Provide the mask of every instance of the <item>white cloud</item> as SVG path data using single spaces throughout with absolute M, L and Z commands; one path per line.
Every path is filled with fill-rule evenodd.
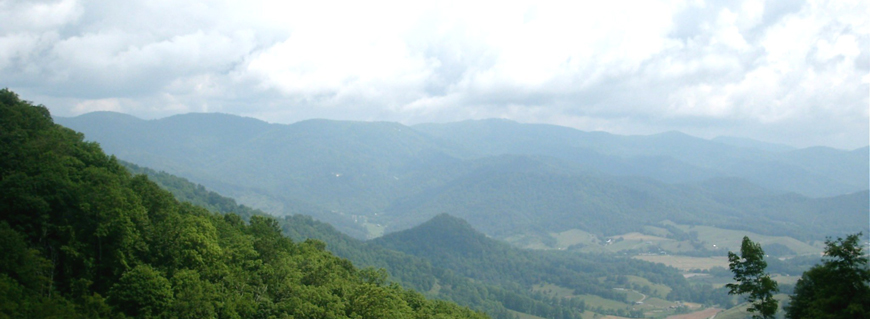
M 349 2 L 341 1 L 103 1 L 0 1 L 0 84 L 47 99 L 54 114 L 71 115 L 93 109 L 111 109 L 149 118 L 190 111 L 217 111 L 257 116 L 270 121 L 289 122 L 311 117 L 416 122 L 461 120 L 466 118 L 505 117 L 528 122 L 546 122 L 621 133 L 643 133 L 675 129 L 701 135 L 720 134 L 750 135 L 793 144 L 821 143 L 849 148 L 868 144 L 868 75 L 870 68 L 870 28 L 866 1 L 641 1 L 558 2 L 544 1 L 489 2 L 450 1 L 424 4 L 402 1 Z
M 72 112 L 77 115 L 91 112 L 100 111 L 108 111 L 119 112 L 123 110 L 121 104 L 119 100 L 114 98 L 108 99 L 95 99 L 82 101 L 78 103 L 73 107 Z

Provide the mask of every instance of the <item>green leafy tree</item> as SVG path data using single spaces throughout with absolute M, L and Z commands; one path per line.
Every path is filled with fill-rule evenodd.
M 745 236 L 742 242 L 740 256 L 732 252 L 728 252 L 729 264 L 729 268 L 734 274 L 734 279 L 737 283 L 730 283 L 725 286 L 729 289 L 729 294 L 735 294 L 739 295 L 748 294 L 747 301 L 751 304 L 747 310 L 752 313 L 754 319 L 763 318 L 773 318 L 774 315 L 778 308 L 778 301 L 773 298 L 773 294 L 778 291 L 777 284 L 765 271 L 767 264 L 764 260 L 764 252 L 760 244 L 753 242 Z
M 118 283 L 113 286 L 109 292 L 109 303 L 129 316 L 144 318 L 159 317 L 172 303 L 173 295 L 170 282 L 157 271 L 150 266 L 146 265 L 140 265 L 123 274 Z
M 825 261 L 805 272 L 796 284 L 790 303 L 785 309 L 787 318 L 793 319 L 812 318 L 870 318 L 870 268 L 868 268 L 868 257 L 864 254 L 860 242 L 861 233 L 834 240 L 826 240 Z
M 253 215 L 251 209 L 241 209 L 251 221 L 235 215 L 219 215 L 190 203 L 180 203 L 146 177 L 134 177 L 112 157 L 104 155 L 96 143 L 84 142 L 83 135 L 53 124 L 46 107 L 32 105 L 6 89 L 0 89 L 0 250 L 4 257 L 0 259 L 0 319 L 37 318 L 325 318 L 343 319 L 382 318 L 482 318 L 486 316 L 455 305 L 426 300 L 395 285 L 387 285 L 387 272 L 372 269 L 359 271 L 348 260 L 338 258 L 326 251 L 324 242 L 312 240 L 297 244 L 281 234 L 281 225 L 274 219 Z M 190 201 L 224 209 L 241 207 L 231 201 L 197 188 Z

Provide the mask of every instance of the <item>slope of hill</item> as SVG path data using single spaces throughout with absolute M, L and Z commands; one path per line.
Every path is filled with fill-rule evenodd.
M 440 124 L 424 124 L 413 126 L 418 130 L 438 138 L 478 151 L 483 155 L 509 154 L 524 155 L 545 155 L 592 163 L 585 159 L 596 155 L 611 159 L 605 162 L 622 162 L 624 167 L 640 166 L 639 175 L 652 177 L 665 181 L 695 181 L 714 176 L 728 176 L 739 177 L 770 189 L 796 192 L 813 197 L 833 196 L 867 189 L 870 182 L 867 152 L 859 153 L 822 148 L 811 148 L 792 151 L 784 154 L 759 148 L 750 148 L 701 139 L 677 132 L 669 132 L 646 136 L 622 136 L 599 132 L 586 132 L 558 126 L 538 124 L 524 124 L 503 120 L 482 120 Z M 649 167 L 650 158 L 669 158 L 670 169 Z M 609 174 L 623 175 L 621 171 L 610 169 L 603 164 L 600 169 Z M 832 170 L 848 170 L 850 174 L 830 174 Z M 813 155 L 807 156 L 796 155 L 804 153 Z
M 624 289 L 631 287 L 628 282 L 618 278 L 628 276 L 640 277 L 653 284 L 660 284 L 672 288 L 668 295 L 659 297 L 709 303 L 726 303 L 724 296 L 713 293 L 712 288 L 705 286 L 691 286 L 676 269 L 623 257 L 598 254 L 578 254 L 560 251 L 523 250 L 490 238 L 476 231 L 465 221 L 446 214 L 442 214 L 414 228 L 394 233 L 372 240 L 374 244 L 400 251 L 429 260 L 434 266 L 446 268 L 478 281 L 506 286 L 516 286 L 532 289 L 537 286 L 554 285 L 569 291 L 571 296 L 592 295 L 622 303 L 628 300 Z
M 101 113 L 57 121 L 83 131 L 96 141 L 107 141 L 106 150 L 130 161 L 185 177 L 247 204 L 280 215 L 299 213 L 312 215 L 358 238 L 376 237 L 386 230 L 404 229 L 445 211 L 457 214 L 488 234 L 502 237 L 521 232 L 549 233 L 572 228 L 612 235 L 666 219 L 806 238 L 860 231 L 854 225 L 867 225 L 864 217 L 842 224 L 849 229 L 821 229 L 807 207 L 817 200 L 856 211 L 841 212 L 846 216 L 865 216 L 870 208 L 837 203 L 845 197 L 815 200 L 799 195 L 781 195 L 792 189 L 818 195 L 828 193 L 839 195 L 867 189 L 867 175 L 867 153 L 819 149 L 774 153 L 726 145 L 673 132 L 649 136 L 623 136 L 545 125 L 530 125 L 498 120 L 476 121 L 409 127 L 394 123 L 373 123 L 312 120 L 284 126 L 224 115 L 188 114 L 159 120 L 139 121 L 124 116 Z M 698 188 L 697 183 L 715 184 L 737 178 L 768 190 L 748 201 L 736 194 L 722 193 L 713 196 Z M 771 218 L 788 216 L 795 210 L 793 221 Z M 119 118 L 122 125 L 99 122 Z M 770 207 L 770 203 L 783 203 L 788 198 L 796 202 Z M 740 218 L 757 216 L 761 218 L 750 223 Z
M 180 202 L 143 176 L 132 176 L 112 157 L 106 156 L 95 143 L 84 142 L 81 134 L 54 124 L 47 109 L 21 100 L 13 93 L 3 88 L 0 92 L 0 194 L 0 249 L 4 254 L 0 267 L 0 318 L 237 318 L 487 318 L 481 314 L 448 302 L 427 300 L 420 294 L 386 282 L 382 273 L 371 269 L 358 270 L 347 261 L 324 251 L 322 242 L 310 241 L 298 243 L 282 236 L 275 220 L 253 215 L 247 224 L 237 215 L 215 215 L 203 208 Z
M 358 267 L 372 267 L 385 269 L 390 275 L 390 280 L 421 292 L 428 297 L 450 301 L 484 312 L 495 318 L 515 318 L 515 313 L 524 314 L 534 313 L 547 318 L 575 318 L 576 314 L 584 310 L 584 304 L 579 302 L 571 303 L 557 302 L 525 289 L 484 284 L 439 267 L 434 267 L 425 259 L 385 248 L 353 238 L 336 230 L 332 226 L 303 215 L 293 215 L 278 219 L 281 229 L 286 236 L 301 242 L 312 238 L 326 243 L 326 249 L 340 257 L 349 259 Z M 179 200 L 197 204 L 210 209 L 215 212 L 238 214 L 246 219 L 256 215 L 265 216 L 263 212 L 239 205 L 233 200 L 207 190 L 203 186 L 191 183 L 185 179 L 128 163 L 123 164 L 134 173 L 145 174 L 156 183 L 170 192 Z M 510 310 L 505 306 L 512 306 Z
M 548 232 L 559 232 L 571 229 L 586 230 L 598 235 L 618 234 L 641 230 L 644 225 L 652 225 L 664 220 L 670 220 L 681 224 L 710 225 L 774 235 L 788 235 L 805 240 L 815 238 L 817 234 L 844 233 L 866 231 L 868 191 L 833 198 L 815 199 L 795 194 L 777 194 L 739 180 L 729 179 L 711 180 L 702 184 L 670 185 L 646 179 L 564 174 L 547 170 L 545 163 L 521 157 L 517 158 L 504 157 L 502 161 L 525 168 L 498 169 L 498 165 L 487 165 L 482 169 L 457 179 L 441 187 L 399 201 L 385 210 L 386 217 L 392 217 L 394 229 L 405 229 L 442 212 L 449 212 L 467 220 L 487 234 L 502 238 L 525 233 Z M 837 214 L 836 222 L 818 222 L 831 214 Z

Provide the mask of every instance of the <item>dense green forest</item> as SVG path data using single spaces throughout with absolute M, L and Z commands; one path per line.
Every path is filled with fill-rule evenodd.
M 277 219 L 285 235 L 297 241 L 303 241 L 314 238 L 327 243 L 327 250 L 341 257 L 351 260 L 358 267 L 383 268 L 389 272 L 391 281 L 416 290 L 429 297 L 455 302 L 486 313 L 492 317 L 505 319 L 516 318 L 508 309 L 549 318 L 576 318 L 587 308 L 582 301 L 549 298 L 541 294 L 532 293 L 527 287 L 517 285 L 503 286 L 482 283 L 457 274 L 450 270 L 433 266 L 426 259 L 386 248 L 356 239 L 340 232 L 330 225 L 316 220 L 307 215 L 292 215 Z M 236 212 L 244 218 L 256 215 L 266 215 L 261 211 L 252 209 L 188 181 L 186 179 L 121 161 L 131 172 L 146 175 L 157 184 L 171 192 L 177 199 L 206 207 L 216 212 Z
M 514 318 L 508 310 L 550 318 L 577 318 L 585 311 L 628 316 L 640 316 L 640 312 L 606 310 L 589 305 L 579 299 L 554 297 L 531 289 L 533 285 L 547 282 L 568 287 L 575 293 L 594 295 L 625 302 L 626 294 L 613 288 L 635 288 L 647 293 L 649 287 L 632 285 L 626 281 L 626 275 L 640 276 L 673 288 L 669 294 L 659 297 L 727 306 L 732 302 L 723 289 L 713 289 L 708 285 L 690 285 L 675 269 L 633 259 L 604 254 L 581 254 L 553 251 L 530 251 L 516 248 L 485 236 L 460 219 L 443 214 L 411 230 L 388 235 L 380 239 L 364 242 L 337 231 L 332 226 L 304 215 L 293 215 L 278 219 L 285 235 L 301 242 L 312 237 L 326 242 L 328 250 L 353 262 L 357 266 L 388 269 L 392 280 L 419 291 L 430 297 L 452 301 L 482 311 L 496 318 Z M 144 174 L 171 192 L 179 199 L 210 208 L 217 212 L 242 212 L 243 216 L 263 214 L 179 177 L 123 162 L 132 172 Z
M 279 222 L 253 213 L 248 223 L 236 214 L 216 214 L 205 208 L 178 201 L 143 175 L 132 175 L 113 157 L 106 156 L 96 143 L 84 142 L 81 134 L 54 124 L 47 109 L 19 99 L 15 92 L 0 89 L 0 249 L 5 255 L 0 264 L 0 316 L 7 318 L 119 318 L 128 317 L 151 318 L 486 318 L 484 314 L 443 301 L 427 300 L 423 295 L 388 282 L 385 272 L 371 268 L 357 269 L 348 260 L 339 258 L 324 250 L 324 243 L 316 240 L 296 242 L 282 235 Z

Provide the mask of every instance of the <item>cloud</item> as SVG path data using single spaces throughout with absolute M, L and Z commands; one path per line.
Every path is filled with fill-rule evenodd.
M 571 3 L 542 1 L 500 2 L 450 1 L 426 4 L 388 1 L 363 2 L 239 1 L 6 1 L 0 3 L 0 85 L 17 90 L 26 98 L 48 104 L 55 114 L 68 116 L 95 109 L 111 109 L 148 118 L 193 111 L 221 111 L 286 123 L 314 117 L 354 120 L 385 120 L 411 123 L 497 117 L 629 134 L 651 133 L 675 129 L 710 138 L 719 134 L 748 136 L 799 145 L 822 144 L 850 148 L 869 144 L 870 30 L 866 1 L 614 1 Z

